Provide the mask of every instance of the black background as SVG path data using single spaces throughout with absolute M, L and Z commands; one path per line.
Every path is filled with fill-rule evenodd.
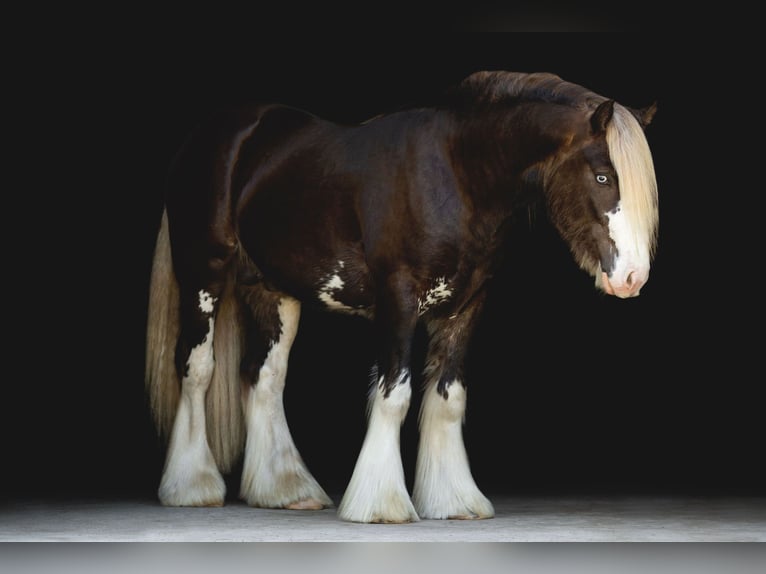
M 730 86 L 737 74 L 721 71 L 735 60 L 710 38 L 667 42 L 648 33 L 578 34 L 454 34 L 423 41 L 391 34 L 384 39 L 284 37 L 224 49 L 225 32 L 144 35 L 140 28 L 114 42 L 106 32 L 93 42 L 48 45 L 37 66 L 25 66 L 9 91 L 18 98 L 7 114 L 6 139 L 12 144 L 6 217 L 7 317 L 2 479 L 6 496 L 66 497 L 93 496 L 154 498 L 165 453 L 150 420 L 143 384 L 144 337 L 151 256 L 162 204 L 163 180 L 173 154 L 196 122 L 218 107 L 264 99 L 300 106 L 326 118 L 357 122 L 442 90 L 475 70 L 549 71 L 635 108 L 658 102 L 658 113 L 648 130 L 660 191 L 660 239 L 651 277 L 638 299 L 623 301 L 598 294 L 539 212 L 532 225 L 517 228 L 510 238 L 507 261 L 495 281 L 468 360 L 468 403 L 464 435 L 475 479 L 486 494 L 570 493 L 764 494 L 762 388 L 761 226 L 748 221 L 758 208 L 757 147 L 751 143 L 752 101 Z M 305 312 L 291 358 L 284 404 L 294 439 L 311 471 L 334 498 L 343 493 L 365 434 L 364 410 L 370 365 L 369 328 L 361 319 Z M 409 486 L 415 469 L 417 387 L 402 433 L 402 452 Z M 227 477 L 230 497 L 237 497 L 237 470 Z

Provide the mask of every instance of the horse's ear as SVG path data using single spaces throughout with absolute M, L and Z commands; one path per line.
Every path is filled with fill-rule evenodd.
M 650 124 L 654 117 L 656 113 L 657 109 L 657 102 L 655 101 L 649 106 L 644 108 L 638 109 L 628 108 L 633 114 L 639 122 L 644 129 Z
M 609 99 L 603 102 L 596 108 L 591 117 L 591 127 L 594 134 L 603 133 L 612 117 L 614 108 L 614 100 Z

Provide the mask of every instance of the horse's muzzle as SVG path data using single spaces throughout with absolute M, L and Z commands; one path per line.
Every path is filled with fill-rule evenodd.
M 636 270 L 629 270 L 625 275 L 623 280 L 617 280 L 613 277 L 611 280 L 605 272 L 602 272 L 602 285 L 604 290 L 607 294 L 622 298 L 629 298 L 639 296 L 641 287 L 646 283 L 648 277 L 648 273 L 642 273 Z

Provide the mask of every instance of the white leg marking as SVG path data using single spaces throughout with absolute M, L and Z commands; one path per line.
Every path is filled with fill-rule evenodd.
M 199 307 L 202 312 L 210 314 L 214 311 L 214 304 L 216 300 L 211 294 L 201 289 L 198 294 L 199 296 Z
M 462 436 L 462 426 L 466 403 L 466 390 L 459 381 L 454 381 L 448 388 L 448 400 L 439 394 L 435 383 L 430 384 L 424 394 L 420 420 L 420 437 L 413 498 L 417 511 L 422 518 L 440 519 L 453 518 L 465 519 L 474 518 L 489 518 L 495 515 L 492 504 L 479 490 L 470 472 L 469 463 Z
M 210 317 L 208 334 L 202 342 L 192 349 L 187 364 L 188 375 L 182 379 L 182 389 L 168 450 L 165 466 L 158 493 L 161 503 L 168 506 L 223 506 L 225 495 L 225 484 L 215 462 L 207 441 L 205 414 L 205 396 L 214 369 L 213 342 L 214 320 Z M 202 302 L 202 291 L 199 296 Z
M 411 396 L 410 376 L 408 372 L 404 372 L 388 397 L 384 397 L 381 383 L 376 386 L 370 399 L 368 429 L 349 484 L 345 492 L 338 511 L 339 517 L 347 521 L 367 523 L 375 522 L 394 523 L 414 522 L 419 520 L 406 487 L 399 442 L 401 425 L 408 410 Z
M 318 509 L 334 505 L 332 501 L 307 469 L 294 443 L 289 430 L 284 409 L 283 396 L 290 349 L 297 332 L 300 314 L 300 302 L 290 298 L 280 300 L 278 311 L 282 327 L 281 337 L 272 346 L 260 371 L 257 384 L 245 396 L 245 410 L 247 433 L 240 497 L 252 506 L 270 508 Z

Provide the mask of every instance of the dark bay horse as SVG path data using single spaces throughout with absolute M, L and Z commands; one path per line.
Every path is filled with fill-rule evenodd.
M 494 508 L 473 480 L 462 435 L 466 399 L 463 360 L 512 215 L 539 201 L 580 267 L 594 278 L 596 288 L 621 298 L 636 297 L 647 280 L 656 244 L 658 220 L 657 183 L 645 131 L 657 107 L 631 108 L 548 73 L 477 72 L 430 103 L 380 115 L 358 125 L 341 125 L 284 105 L 252 105 L 220 112 L 193 131 L 171 166 L 151 276 L 147 341 L 146 386 L 158 430 L 170 440 L 158 493 L 161 504 L 173 506 L 224 505 L 226 473 L 242 460 L 240 497 L 252 507 L 318 509 L 334 505 L 303 462 L 289 431 L 282 399 L 290 349 L 297 332 L 302 305 L 361 315 L 374 323 L 376 361 L 369 389 L 367 434 L 337 512 L 345 521 L 402 523 L 420 519 L 490 518 Z M 423 322 L 429 337 L 419 422 L 420 434 L 412 498 L 405 483 L 398 436 L 411 400 L 411 348 L 417 323 Z

